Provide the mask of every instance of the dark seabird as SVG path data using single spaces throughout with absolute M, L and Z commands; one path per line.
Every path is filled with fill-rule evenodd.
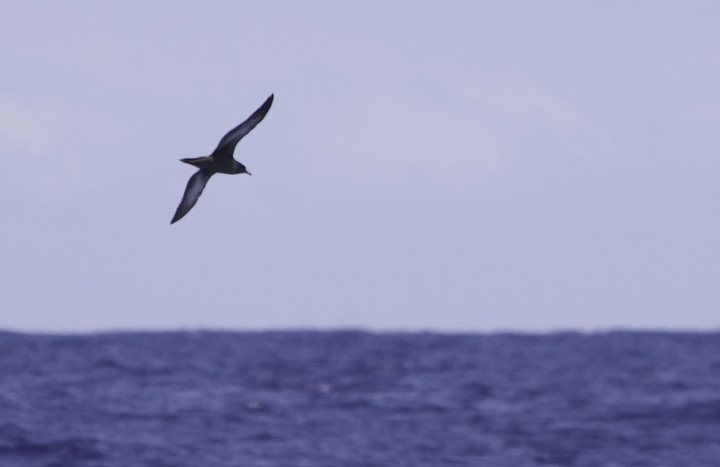
M 181 201 L 172 220 L 171 224 L 176 222 L 186 215 L 196 203 L 210 177 L 216 173 L 233 174 L 247 173 L 251 175 L 243 164 L 234 160 L 233 155 L 237 143 L 257 125 L 262 121 L 272 105 L 274 93 L 245 121 L 230 131 L 222 138 L 217 147 L 210 156 L 180 159 L 181 161 L 195 166 L 201 169 L 190 178 Z

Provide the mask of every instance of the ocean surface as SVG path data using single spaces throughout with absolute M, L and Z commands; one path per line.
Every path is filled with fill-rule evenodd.
M 331 466 L 486 466 L 501 467 L 546 466 L 720 466 L 720 333 L 647 333 L 637 332 L 533 334 L 449 334 L 415 333 L 381 334 L 350 332 L 198 332 L 130 333 L 61 336 L 0 333 L 0 466 L 110 467 Z

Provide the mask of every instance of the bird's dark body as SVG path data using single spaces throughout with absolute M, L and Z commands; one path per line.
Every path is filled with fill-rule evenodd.
M 202 157 L 181 159 L 181 161 L 194 166 L 200 169 L 215 173 L 232 174 L 247 173 L 246 167 L 240 163 L 231 158 L 216 158 L 214 155 Z
M 210 177 L 216 173 L 231 174 L 249 173 L 244 165 L 233 158 L 233 154 L 237 143 L 255 127 L 266 115 L 272 104 L 275 95 L 271 95 L 248 119 L 230 131 L 223 137 L 215 150 L 210 156 L 180 159 L 183 162 L 201 169 L 191 177 L 187 185 L 182 199 L 170 224 L 176 222 L 188 213 L 197 201 Z

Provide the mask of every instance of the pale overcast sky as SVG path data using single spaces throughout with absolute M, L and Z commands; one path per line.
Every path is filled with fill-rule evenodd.
M 720 27 L 720 1 L 523 1 L 204 2 L 144 1 L 5 1 L 0 8 L 0 120 L 1 186 L 0 329 L 63 332 L 139 329 L 192 329 L 363 328 L 373 330 L 481 331 L 633 328 L 710 330 L 720 328 Z M 247 118 L 273 92 L 276 100 L 264 121 L 238 145 L 235 155 L 254 175 L 215 175 L 194 209 L 177 224 L 169 225 L 193 169 L 177 159 L 209 155 L 227 131 Z

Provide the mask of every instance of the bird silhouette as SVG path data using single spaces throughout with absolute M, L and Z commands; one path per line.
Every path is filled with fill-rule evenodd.
M 196 203 L 209 179 L 216 173 L 233 174 L 247 173 L 251 175 L 243 164 L 233 159 L 233 154 L 237 143 L 263 120 L 272 105 L 274 93 L 245 121 L 228 132 L 220 141 L 217 147 L 211 155 L 203 157 L 179 159 L 185 163 L 190 164 L 200 169 L 189 180 L 182 199 L 170 224 L 176 222 L 186 215 Z

